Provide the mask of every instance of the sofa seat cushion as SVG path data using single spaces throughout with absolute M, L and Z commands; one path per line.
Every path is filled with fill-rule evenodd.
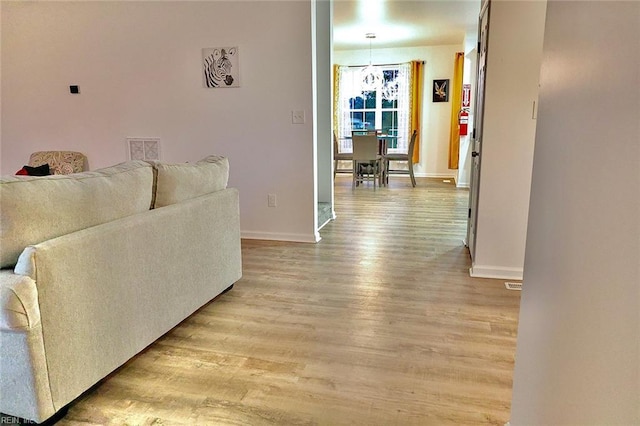
M 227 188 L 229 173 L 229 163 L 227 157 L 215 156 L 209 156 L 195 163 L 166 164 L 158 162 L 153 163 L 157 176 L 154 207 L 163 207 Z
M 133 161 L 98 170 L 68 175 L 56 175 L 40 177 L 24 176 L 3 176 L 0 180 L 0 267 L 11 267 L 15 265 L 20 254 L 26 246 L 32 245 L 82 229 L 145 211 L 151 208 L 153 181 L 153 168 L 145 161 Z
M 35 283 L 30 277 L 18 275 L 14 274 L 12 270 L 0 270 L 0 330 L 22 331 L 32 329 L 40 323 L 40 317 L 38 305 L 38 295 Z

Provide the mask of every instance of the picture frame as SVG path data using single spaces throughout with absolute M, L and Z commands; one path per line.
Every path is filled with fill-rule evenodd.
M 239 58 L 238 47 L 216 47 L 212 48 L 202 48 L 203 83 L 205 88 L 227 88 L 240 87 L 239 70 Z
M 432 102 L 448 102 L 449 94 L 449 79 L 433 79 L 433 97 Z

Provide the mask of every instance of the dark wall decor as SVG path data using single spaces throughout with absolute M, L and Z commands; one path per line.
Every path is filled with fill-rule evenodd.
M 203 58 L 204 80 L 205 86 L 209 88 L 240 87 L 239 80 L 238 55 L 238 47 L 219 47 L 217 48 L 206 48 L 202 49 Z
M 433 79 L 433 102 L 448 102 L 449 86 L 449 79 Z

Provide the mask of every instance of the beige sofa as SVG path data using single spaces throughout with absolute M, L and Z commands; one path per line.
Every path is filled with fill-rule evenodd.
M 229 165 L 226 158 L 212 156 L 193 164 L 169 164 L 134 161 L 92 172 L 41 177 L 7 176 L 0 179 L 0 413 L 40 422 L 46 420 L 195 311 L 231 286 L 241 277 L 241 260 L 238 191 L 227 187 Z

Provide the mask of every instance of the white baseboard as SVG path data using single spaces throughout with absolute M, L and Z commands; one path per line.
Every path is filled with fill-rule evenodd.
M 495 266 L 483 265 L 473 265 L 469 270 L 470 276 L 478 278 L 504 279 L 515 280 L 523 280 L 523 268 L 512 268 Z
M 435 178 L 448 179 L 455 180 L 457 177 L 456 173 L 451 175 L 440 173 L 414 173 L 414 176 L 419 177 Z M 405 176 L 409 177 L 409 174 Z M 403 176 L 405 175 L 400 175 Z
M 306 243 L 316 243 L 320 241 L 320 236 L 318 232 L 310 235 L 304 234 L 294 234 L 263 232 L 245 231 L 241 231 L 241 238 L 244 239 L 267 240 L 278 241 L 301 242 Z
M 470 189 L 470 182 L 457 182 L 456 184 L 457 188 L 463 188 Z

